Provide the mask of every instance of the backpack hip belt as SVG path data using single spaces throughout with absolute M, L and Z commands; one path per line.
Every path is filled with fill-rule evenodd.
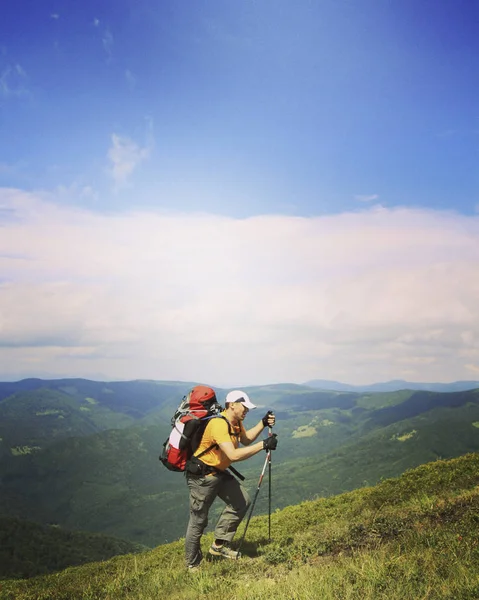
M 193 476 L 204 477 L 211 474 L 232 476 L 226 471 L 230 471 L 243 482 L 246 478 L 231 465 L 225 471 L 206 464 L 200 460 L 200 456 L 201 456 L 218 445 L 215 444 L 201 453 L 199 456 L 193 456 L 187 461 L 185 469 L 186 473 Z

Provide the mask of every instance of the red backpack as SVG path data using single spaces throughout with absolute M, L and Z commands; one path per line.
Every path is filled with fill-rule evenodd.
M 171 420 L 172 430 L 168 438 L 163 445 L 163 450 L 159 458 L 165 467 L 172 471 L 184 471 L 186 463 L 198 447 L 209 419 L 218 416 L 223 409 L 217 401 L 215 392 L 212 388 L 198 384 L 183 399 Z

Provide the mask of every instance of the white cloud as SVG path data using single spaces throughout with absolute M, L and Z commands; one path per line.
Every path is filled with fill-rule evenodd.
M 108 57 L 108 60 L 110 60 L 112 56 L 114 39 L 112 34 L 108 28 L 103 32 L 102 39 L 102 41 L 104 49 Z
M 235 219 L 212 215 L 163 214 L 155 210 L 106 215 L 57 204 L 17 190 L 0 190 L 0 357 L 0 363 L 23 372 L 34 369 L 66 374 L 105 373 L 111 378 L 179 379 L 244 384 L 328 378 L 359 384 L 394 378 L 443 381 L 470 378 L 479 356 L 479 218 L 441 212 L 406 209 L 370 209 L 362 212 L 312 218 L 269 216 Z M 2 209 L 10 214 L 2 223 Z
M 50 16 L 51 19 L 58 20 L 60 17 L 61 16 L 57 13 L 52 13 Z
M 355 199 L 358 201 L 363 202 L 371 202 L 378 199 L 380 195 L 376 194 L 371 194 L 369 195 L 355 195 Z
M 16 97 L 27 96 L 29 92 L 26 85 L 27 83 L 27 75 L 21 64 L 16 64 L 12 65 L 8 65 L 5 67 L 0 75 L 0 97 L 8 98 L 9 97 Z
M 133 90 L 135 88 L 136 84 L 136 79 L 132 72 L 128 69 L 125 72 L 125 77 L 128 87 Z
M 96 27 L 98 27 L 100 24 L 100 20 L 97 18 L 96 17 L 93 21 L 93 25 Z
M 150 147 L 141 147 L 131 139 L 126 137 L 122 137 L 116 134 L 111 134 L 112 144 L 108 151 L 107 155 L 110 162 L 110 167 L 109 171 L 114 181 L 117 188 L 125 184 L 127 180 L 139 164 L 148 158 L 150 151 Z

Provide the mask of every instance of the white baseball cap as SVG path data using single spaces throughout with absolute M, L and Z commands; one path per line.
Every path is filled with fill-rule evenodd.
M 244 391 L 238 390 L 233 390 L 227 394 L 225 401 L 226 404 L 238 402 L 244 405 L 247 409 L 253 409 L 257 407 L 250 400 L 248 396 Z

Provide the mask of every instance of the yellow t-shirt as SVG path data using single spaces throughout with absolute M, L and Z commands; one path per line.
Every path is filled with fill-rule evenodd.
M 197 456 L 214 444 L 218 444 L 231 441 L 236 448 L 238 448 L 240 434 L 246 432 L 242 423 L 238 426 L 234 426 L 225 419 L 216 417 L 210 420 L 207 425 L 201 441 L 194 455 Z M 200 460 L 206 464 L 221 470 L 226 470 L 232 463 L 220 448 L 216 447 L 201 456 Z M 223 412 L 221 416 L 225 416 L 225 412 Z M 232 435 L 229 432 L 231 429 Z

